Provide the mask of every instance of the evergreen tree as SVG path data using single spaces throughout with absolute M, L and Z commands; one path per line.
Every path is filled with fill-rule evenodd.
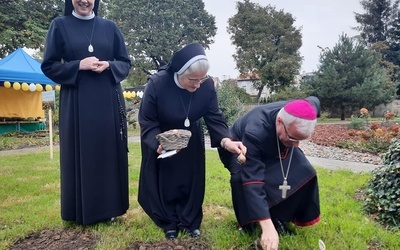
M 396 65 L 400 65 L 400 12 L 398 4 L 394 6 L 391 24 L 389 28 L 388 29 L 388 35 L 387 39 L 389 44 L 389 46 L 386 57 L 385 59 L 390 62 L 391 62 Z
M 367 48 L 362 44 L 354 41 L 345 35 L 339 37 L 339 41 L 332 50 L 327 50 L 321 55 L 320 62 L 320 66 L 316 73 L 315 77 L 311 78 L 307 82 L 311 88 L 311 94 L 318 96 L 325 107 L 341 107 L 341 119 L 345 120 L 345 107 L 356 108 L 364 107 L 368 109 L 372 109 L 376 106 L 383 103 L 388 103 L 393 100 L 395 89 L 393 82 L 389 78 L 385 69 L 380 66 L 380 55 L 374 51 Z
M 360 40 L 368 46 L 381 54 L 381 64 L 387 71 L 392 81 L 398 82 L 400 78 L 400 17 L 399 6 L 400 0 L 363 0 L 360 2 L 365 12 L 364 14 L 355 13 L 355 19 L 361 25 L 355 28 L 360 31 Z
M 261 81 L 254 81 L 254 86 L 258 91 L 258 100 L 264 87 L 271 89 L 271 91 L 275 91 L 285 86 L 293 84 L 294 77 L 299 74 L 302 59 L 300 55 L 299 50 L 302 44 L 301 40 L 302 38 L 300 30 L 294 27 L 295 20 L 290 13 L 286 13 L 282 10 L 278 11 L 270 5 L 264 7 L 246 0 L 243 2 L 237 2 L 237 13 L 229 19 L 228 31 L 231 35 L 232 42 L 236 47 L 236 52 L 234 56 L 237 67 L 241 73 L 247 77 L 256 78 L 260 78 Z
M 360 31 L 360 36 L 363 41 L 369 46 L 377 42 L 382 41 L 386 41 L 391 18 L 392 12 L 391 0 L 360 0 L 361 5 L 366 12 L 363 14 L 355 13 L 355 19 L 361 26 L 355 28 Z

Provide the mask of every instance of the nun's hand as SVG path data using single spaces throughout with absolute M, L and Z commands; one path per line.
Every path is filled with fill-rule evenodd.
M 104 72 L 102 71 L 109 69 L 109 62 L 107 61 L 97 61 L 99 62 L 95 62 L 96 68 L 92 70 L 95 72 L 98 73 Z
M 157 149 L 157 153 L 160 154 L 162 154 L 164 149 L 163 148 L 160 144 Z
M 236 154 L 245 156 L 247 152 L 247 148 L 243 144 L 241 141 L 232 141 L 232 140 L 228 138 L 225 138 L 221 140 L 221 146 L 231 153 L 236 153 Z
M 99 60 L 97 57 L 91 56 L 93 57 L 87 57 L 81 60 L 79 65 L 79 69 L 82 70 L 93 70 L 97 68 L 98 66 L 97 64 Z

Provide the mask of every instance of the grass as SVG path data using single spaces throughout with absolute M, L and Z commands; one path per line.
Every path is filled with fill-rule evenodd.
M 11 150 L 25 148 L 34 147 L 49 146 L 49 135 L 48 131 L 37 131 L 30 133 L 16 132 L 12 132 L 0 134 L 0 151 L 5 150 Z M 133 126 L 128 126 L 128 136 L 140 136 L 140 131 L 138 127 L 134 128 Z M 53 133 L 52 139 L 53 137 L 53 144 L 56 145 L 59 143 L 58 130 Z
M 5 155 L 0 157 L 0 250 L 6 249 L 18 239 L 25 237 L 31 233 L 45 229 L 62 228 L 79 228 L 97 235 L 101 238 L 95 249 L 126 249 L 134 242 L 155 242 L 164 240 L 164 234 L 144 213 L 137 202 L 137 193 L 140 164 L 140 143 L 130 143 L 129 163 L 130 185 L 130 207 L 126 215 L 122 216 L 112 223 L 104 223 L 83 227 L 64 222 L 60 219 L 59 174 L 59 150 L 55 150 L 53 159 L 49 159 L 49 155 L 46 150 L 25 154 Z M 303 228 L 296 228 L 297 234 L 292 236 L 281 236 L 279 249 L 318 249 L 318 240 L 322 238 L 328 249 L 400 249 L 400 231 L 389 230 L 375 223 L 370 216 L 363 213 L 361 201 L 356 198 L 357 191 L 363 188 L 370 175 L 366 173 L 354 173 L 347 171 L 334 171 L 316 167 L 319 178 L 321 211 L 322 217 L 320 222 L 314 226 Z M 201 229 L 203 233 L 201 239 L 214 249 L 249 249 L 260 234 L 250 235 L 243 234 L 238 231 L 230 197 L 229 172 L 221 165 L 216 150 L 207 150 L 207 173 L 206 194 L 204 204 L 204 218 Z

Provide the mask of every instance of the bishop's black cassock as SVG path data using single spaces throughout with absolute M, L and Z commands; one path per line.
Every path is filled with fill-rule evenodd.
M 253 109 L 235 122 L 231 129 L 232 139 L 240 141 L 247 147 L 246 161 L 243 165 L 237 162 L 237 156 L 230 153 L 223 149 L 219 149 L 220 156 L 222 161 L 231 174 L 232 199 L 237 220 L 242 227 L 250 226 L 252 223 L 271 218 L 286 222 L 290 221 L 300 226 L 312 225 L 319 221 L 320 210 L 317 177 L 316 172 L 311 165 L 299 147 L 293 147 L 293 156 L 287 181 L 291 188 L 287 193 L 287 198 L 282 199 L 282 190 L 278 187 L 284 183 L 279 158 L 276 128 L 276 118 L 279 111 L 288 101 L 280 101 L 259 106 Z M 286 173 L 292 147 L 286 148 L 283 144 L 279 143 L 284 173 Z M 320 111 L 319 101 L 315 96 L 306 98 L 314 107 L 318 115 Z

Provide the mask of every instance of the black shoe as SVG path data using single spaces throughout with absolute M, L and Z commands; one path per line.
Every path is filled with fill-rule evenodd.
M 177 230 L 169 230 L 165 232 L 165 237 L 168 239 L 173 239 L 177 238 L 178 234 Z
M 111 218 L 106 219 L 100 222 L 106 222 L 104 223 L 109 222 L 114 222 L 116 218 L 115 217 L 111 217 Z
M 184 235 L 188 235 L 193 238 L 196 238 L 200 236 L 201 234 L 200 230 L 199 229 L 195 229 L 191 231 L 189 229 L 185 228 L 180 228 L 180 230 Z
M 287 222 L 282 221 L 278 219 L 274 219 L 273 221 L 272 219 L 273 225 L 274 223 L 275 228 L 279 235 L 291 235 L 295 233 L 290 229 L 288 227 Z
M 192 231 L 191 230 L 190 235 L 192 238 L 196 238 L 200 236 L 201 234 L 199 229 L 196 229 Z

